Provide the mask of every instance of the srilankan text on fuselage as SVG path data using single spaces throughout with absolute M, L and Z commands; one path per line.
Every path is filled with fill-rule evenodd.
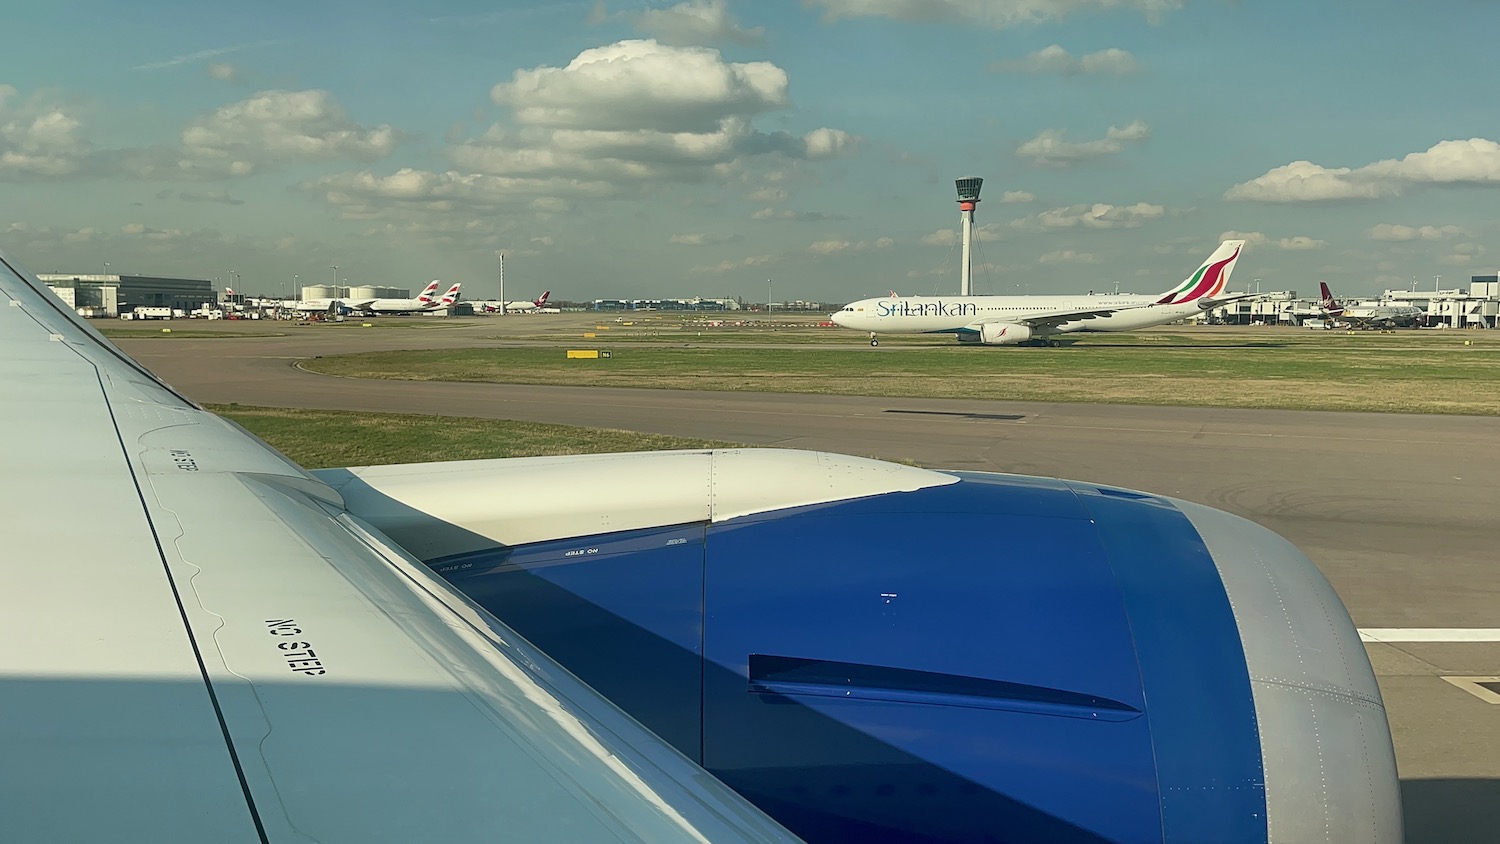
M 897 316 L 916 317 L 976 317 L 978 312 L 976 302 L 946 302 L 940 299 L 933 301 L 918 301 L 910 299 L 889 299 L 876 301 L 875 314 L 879 317 Z

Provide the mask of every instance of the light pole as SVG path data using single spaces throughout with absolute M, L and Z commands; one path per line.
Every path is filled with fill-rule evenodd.
M 1261 287 L 1260 286 L 1261 282 L 1261 278 L 1255 278 L 1254 282 L 1256 285 L 1256 294 L 1259 295 L 1261 291 Z
M 333 272 L 333 284 L 334 288 L 337 288 L 339 284 L 339 265 L 331 265 L 330 268 Z M 337 297 L 337 292 L 336 290 L 330 295 Z
M 103 262 L 104 273 L 105 277 L 109 275 L 110 262 L 105 261 L 107 262 Z
M 772 293 L 773 287 L 773 280 L 768 278 L 767 282 L 768 286 L 768 291 L 767 312 L 770 313 L 773 309 L 773 297 Z
M 1434 286 L 1434 292 L 1438 292 L 1441 275 L 1437 275 L 1433 278 L 1435 279 Z

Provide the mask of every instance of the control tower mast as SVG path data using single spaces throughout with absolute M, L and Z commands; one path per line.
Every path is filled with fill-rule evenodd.
M 955 180 L 961 210 L 962 254 L 960 296 L 971 296 L 973 218 L 976 205 L 980 200 L 980 190 L 984 179 L 977 177 L 966 177 Z

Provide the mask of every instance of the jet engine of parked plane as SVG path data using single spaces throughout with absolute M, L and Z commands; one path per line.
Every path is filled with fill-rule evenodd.
M 662 737 L 809 841 L 1263 842 L 1273 839 L 1400 841 L 1401 824 L 1394 754 L 1374 675 L 1351 620 L 1328 583 L 1296 548 L 1265 528 L 1205 506 L 1093 484 L 1006 475 L 933 471 L 829 454 L 786 451 L 720 451 L 591 456 L 320 470 L 345 504 Z

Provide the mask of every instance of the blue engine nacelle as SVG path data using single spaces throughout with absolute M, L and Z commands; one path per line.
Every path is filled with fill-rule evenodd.
M 1134 842 L 1399 841 L 1399 798 L 1389 731 L 1370 666 L 1347 614 L 1327 583 L 1295 548 L 1259 525 L 1198 505 L 1087 484 L 1001 475 L 950 473 L 942 485 L 705 521 L 475 551 L 427 561 L 462 590 L 657 733 L 809 841 Z

